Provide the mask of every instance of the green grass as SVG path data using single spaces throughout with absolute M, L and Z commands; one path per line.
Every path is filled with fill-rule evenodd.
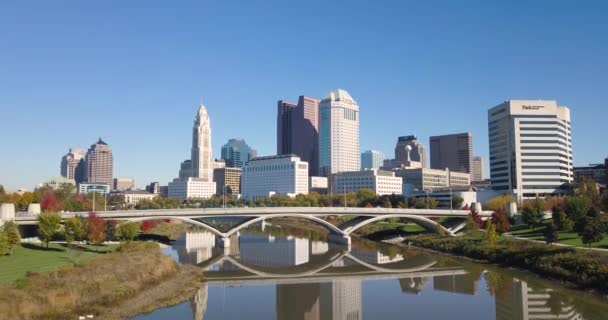
M 544 241 L 543 231 L 545 227 L 543 226 L 531 228 L 526 225 L 520 224 L 521 225 L 516 225 L 511 228 L 511 234 L 515 236 L 533 240 L 537 240 Z M 559 243 L 579 247 L 587 247 L 583 244 L 581 239 L 576 232 L 568 231 L 559 231 Z M 608 234 L 601 242 L 594 243 L 590 246 L 593 248 L 599 248 L 608 249 Z
M 42 247 L 38 244 L 33 244 L 25 243 L 13 249 L 13 256 L 4 256 L 0 257 L 0 283 L 12 282 L 25 277 L 27 272 L 35 272 L 39 273 L 57 270 L 64 267 L 82 263 L 98 255 L 114 250 L 117 246 L 102 246 L 98 247 L 92 246 L 80 246 L 76 249 L 72 249 L 68 250 L 64 245 L 58 244 L 50 244 L 48 249 Z

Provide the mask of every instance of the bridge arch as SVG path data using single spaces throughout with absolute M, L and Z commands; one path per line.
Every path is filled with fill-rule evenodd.
M 123 224 L 155 220 L 176 220 L 184 222 L 201 227 L 209 231 L 222 238 L 227 237 L 227 235 L 216 229 L 211 226 L 204 223 L 187 217 L 173 216 L 149 216 L 151 217 L 128 218 L 123 222 L 119 223 L 116 227 L 117 227 Z
M 412 215 L 404 214 L 392 214 L 390 215 L 384 215 L 372 217 L 357 223 L 351 226 L 346 227 L 343 231 L 346 236 L 348 236 L 353 232 L 362 227 L 369 224 L 387 219 L 394 218 L 404 218 L 409 220 L 427 229 L 431 230 L 435 230 L 436 228 L 440 228 L 448 234 L 453 235 L 453 232 L 449 229 L 446 228 L 437 222 L 425 217 L 421 216 Z
M 234 226 L 224 234 L 226 238 L 241 230 L 253 224 L 266 220 L 274 218 L 282 218 L 291 217 L 307 219 L 317 223 L 323 226 L 330 231 L 332 231 L 338 235 L 347 236 L 347 235 L 343 230 L 327 221 L 315 216 L 309 215 L 305 215 L 294 213 L 285 213 L 281 214 L 275 214 L 260 216 L 254 218 L 243 222 Z

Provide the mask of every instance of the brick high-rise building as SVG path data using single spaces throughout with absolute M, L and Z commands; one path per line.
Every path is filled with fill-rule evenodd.
M 431 167 L 433 169 L 443 170 L 447 168 L 452 171 L 468 173 L 471 173 L 473 158 L 473 146 L 471 133 L 467 133 L 451 134 L 447 135 L 435 136 L 430 136 L 430 145 Z
M 229 194 L 240 194 L 240 187 L 242 168 L 226 167 L 222 168 L 214 169 L 214 181 L 216 184 L 216 195 Z
M 319 163 L 318 128 L 319 100 L 308 96 L 300 96 L 297 104 L 282 100 L 278 101 L 277 120 L 277 155 L 283 155 L 294 154 L 300 157 L 304 161 L 309 162 L 309 175 L 313 176 L 318 175 Z
M 100 137 L 99 140 L 88 149 L 86 156 L 86 181 L 90 183 L 107 184 L 108 186 L 112 186 L 113 178 L 113 157 L 111 148 Z

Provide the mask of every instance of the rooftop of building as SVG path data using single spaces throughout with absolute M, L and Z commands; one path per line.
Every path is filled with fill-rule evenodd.
M 299 160 L 300 160 L 299 156 L 298 156 L 294 154 L 287 154 L 283 155 L 277 155 L 265 156 L 255 157 L 249 160 L 249 162 L 252 162 L 266 160 L 280 159 L 291 158 L 296 158 Z
M 327 96 L 322 100 L 325 101 L 341 101 L 346 102 L 352 104 L 356 104 L 356 102 L 352 97 L 346 90 L 340 89 L 336 89 L 331 91 L 327 94 Z

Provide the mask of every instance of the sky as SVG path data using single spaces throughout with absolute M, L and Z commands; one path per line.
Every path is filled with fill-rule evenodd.
M 177 176 L 180 162 L 190 157 L 192 125 L 200 102 L 206 105 L 211 119 L 214 156 L 219 158 L 221 146 L 231 138 L 243 138 L 262 155 L 276 154 L 276 101 L 280 99 L 296 100 L 300 94 L 322 98 L 334 88 L 346 89 L 360 105 L 360 150 L 377 149 L 392 157 L 398 136 L 414 134 L 428 146 L 428 136 L 470 131 L 473 135 L 474 153 L 488 158 L 487 110 L 509 99 L 549 99 L 571 108 L 574 160 L 576 165 L 602 162 L 608 155 L 607 107 L 608 83 L 608 1 L 526 1 L 430 1 L 288 0 L 148 1 L 57 1 L 0 1 L 0 183 L 10 190 L 21 188 L 33 189 L 36 184 L 59 174 L 61 157 L 72 147 L 87 148 L 100 137 L 110 145 L 114 154 L 114 177 L 133 177 L 141 188 L 153 180 L 165 184 Z

